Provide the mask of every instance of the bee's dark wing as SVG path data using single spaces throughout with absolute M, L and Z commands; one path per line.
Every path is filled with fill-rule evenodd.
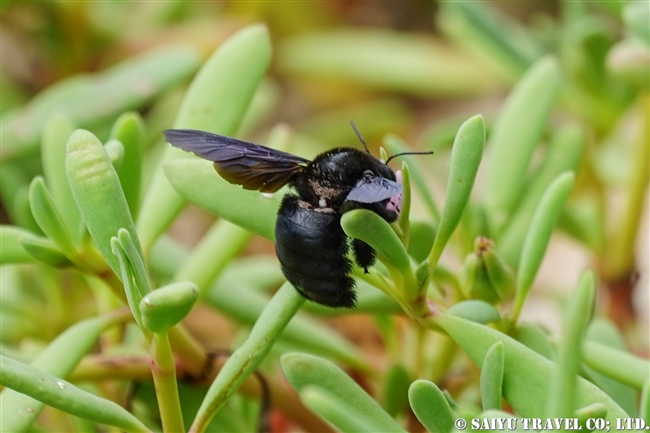
M 287 183 L 297 174 L 301 172 L 309 160 L 284 152 L 276 150 L 252 143 L 202 131 L 173 129 L 164 131 L 166 141 L 179 148 L 195 154 L 200 157 L 214 162 L 215 169 L 224 179 L 231 183 L 241 185 L 246 189 L 257 190 L 264 192 L 275 192 Z
M 347 201 L 354 201 L 362 203 L 376 203 L 390 198 L 401 192 L 402 189 L 400 184 L 394 181 L 381 177 L 377 176 L 375 177 L 365 177 L 361 179 L 349 193 L 346 198 Z

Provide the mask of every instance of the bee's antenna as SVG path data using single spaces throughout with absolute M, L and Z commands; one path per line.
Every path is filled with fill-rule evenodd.
M 366 151 L 366 152 L 370 154 L 370 152 L 367 147 L 366 143 L 364 139 L 356 127 L 353 121 L 351 119 L 350 123 L 354 131 L 363 145 Z
M 435 153 L 433 151 L 429 151 L 427 152 L 404 152 L 390 156 L 386 161 L 385 164 L 388 164 L 390 160 L 396 157 L 402 156 L 405 155 L 430 155 Z

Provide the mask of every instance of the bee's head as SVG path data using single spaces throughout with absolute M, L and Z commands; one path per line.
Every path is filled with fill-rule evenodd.
M 399 216 L 403 199 L 402 186 L 403 180 L 401 171 L 394 172 L 388 165 L 391 159 L 399 156 L 411 154 L 429 154 L 433 152 L 405 152 L 393 155 L 384 162 L 372 156 L 363 138 L 352 121 L 350 121 L 352 127 L 365 149 L 366 153 L 358 151 L 352 152 L 355 156 L 349 159 L 350 162 L 355 161 L 355 163 L 348 165 L 347 171 L 354 174 L 355 185 L 346 196 L 346 209 L 363 208 L 370 210 L 376 213 L 388 222 L 394 222 Z

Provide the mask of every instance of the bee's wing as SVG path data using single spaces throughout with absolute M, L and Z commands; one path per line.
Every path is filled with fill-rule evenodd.
M 354 201 L 362 203 L 376 203 L 390 198 L 401 192 L 402 189 L 400 184 L 394 181 L 381 177 L 378 176 L 374 177 L 363 177 L 348 194 L 346 198 L 347 201 Z
M 284 152 L 241 140 L 202 131 L 174 129 L 164 131 L 166 141 L 174 146 L 208 160 L 213 161 L 216 171 L 226 180 L 231 183 L 241 185 L 246 189 L 257 190 L 264 192 L 275 192 L 287 183 L 297 174 L 301 172 L 309 160 Z

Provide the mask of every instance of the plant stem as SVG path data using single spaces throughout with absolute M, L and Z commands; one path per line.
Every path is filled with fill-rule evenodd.
M 640 122 L 641 130 L 631 157 L 631 166 L 626 204 L 621 216 L 621 221 L 616 225 L 617 229 L 611 239 L 610 253 L 606 263 L 608 264 L 606 271 L 607 275 L 616 278 L 630 271 L 634 266 L 634 245 L 643 205 L 645 192 L 648 186 L 650 163 L 650 107 L 650 98 L 647 96 L 640 98 L 639 104 L 641 117 Z
M 612 298 L 610 308 L 610 315 L 620 326 L 624 326 L 634 318 L 634 311 L 631 300 L 632 276 L 635 270 L 635 242 L 642 213 L 645 194 L 648 188 L 650 165 L 650 102 L 650 95 L 646 94 L 639 98 L 640 126 L 640 134 L 632 151 L 630 172 L 627 189 L 626 201 L 619 220 L 615 225 L 616 229 L 609 238 L 609 248 L 605 248 L 605 255 L 601 258 L 603 279 L 607 282 Z
M 206 363 L 208 358 L 203 349 L 195 339 L 183 327 L 181 323 L 168 330 L 168 340 L 179 358 L 179 362 L 185 371 L 195 377 L 201 376 L 204 371 Z M 103 274 L 98 275 L 110 288 L 124 304 L 127 304 L 124 288 L 119 280 L 111 270 L 107 269 Z
M 219 220 L 213 225 L 183 264 L 177 271 L 174 277 L 174 281 L 191 281 L 198 286 L 201 293 L 205 293 L 210 285 L 232 259 L 240 253 L 251 238 L 252 233 L 225 220 Z
M 76 382 L 97 381 L 121 379 L 143 381 L 150 380 L 152 375 L 151 368 L 152 359 L 149 355 L 119 356 L 95 355 L 86 355 L 67 379 L 71 382 Z
M 188 373 L 195 377 L 199 377 L 204 374 L 208 357 L 204 350 L 196 340 L 185 328 L 181 323 L 168 330 L 168 336 L 171 347 L 178 358 L 179 365 Z
M 430 375 L 429 380 L 436 383 L 441 379 L 448 370 L 451 363 L 457 350 L 458 346 L 448 335 L 442 334 L 438 334 L 441 339 L 438 345 L 438 348 L 434 357 L 429 366 L 430 369 L 429 374 Z
M 289 283 L 285 283 L 274 296 L 263 311 L 253 327 L 249 336 L 242 346 L 235 351 L 225 364 L 216 379 L 212 384 L 203 402 L 191 427 L 189 432 L 198 433 L 205 431 L 211 419 L 225 403 L 239 388 L 250 374 L 254 372 L 288 323 L 305 301 Z
M 170 345 L 167 332 L 154 333 L 150 348 L 152 357 L 151 369 L 157 396 L 162 423 L 164 432 L 185 432 L 184 428 L 176 379 L 176 367 Z
M 510 330 L 514 331 L 524 304 L 526 298 L 526 294 L 520 291 L 516 292 L 515 297 L 510 315 Z

